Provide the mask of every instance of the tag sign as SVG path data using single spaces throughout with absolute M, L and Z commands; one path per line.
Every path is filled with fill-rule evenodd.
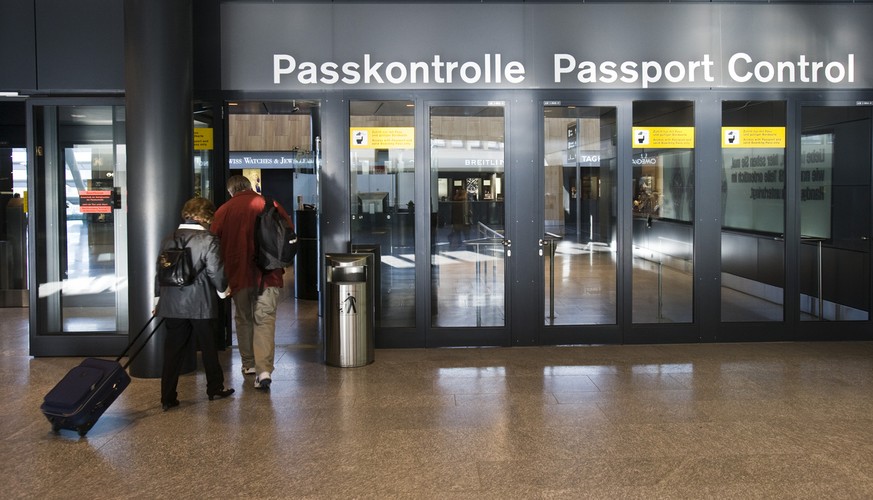
M 785 148 L 785 127 L 722 127 L 722 148 Z
M 632 127 L 632 140 L 633 148 L 637 149 L 662 148 L 670 148 L 689 149 L 694 148 L 694 127 Z

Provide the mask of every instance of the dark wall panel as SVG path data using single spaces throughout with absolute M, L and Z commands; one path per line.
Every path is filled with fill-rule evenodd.
M 193 20 L 194 78 L 194 91 L 221 90 L 221 60 L 220 5 L 219 0 L 193 0 L 194 13 Z
M 0 72 L 0 91 L 17 91 L 36 88 L 36 64 L 34 20 L 34 0 L 3 0 L 0 10 L 0 58 L 3 68 Z
M 0 101 L 0 148 L 22 148 L 26 146 L 26 135 L 25 131 L 26 119 L 25 103 L 23 99 L 9 101 Z
M 36 0 L 37 69 L 38 89 L 45 92 L 72 90 L 102 90 L 116 92 L 124 92 L 124 57 L 123 2 L 118 0 Z

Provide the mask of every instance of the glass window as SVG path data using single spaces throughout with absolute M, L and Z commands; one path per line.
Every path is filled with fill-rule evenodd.
M 694 197 L 694 103 L 677 101 L 639 101 L 633 103 L 633 158 L 633 273 L 632 286 L 633 308 L 632 315 L 634 323 L 693 322 L 693 261 Z
M 784 293 L 785 143 L 786 105 L 780 101 L 725 101 L 722 105 L 722 171 L 721 302 L 721 321 L 782 321 L 784 316 Z
M 289 99 L 278 101 L 232 101 L 227 103 L 228 149 L 229 175 L 244 175 L 250 180 L 255 191 L 270 197 L 282 205 L 293 218 L 296 232 L 299 238 L 298 251 L 294 261 L 293 279 L 296 299 L 318 300 L 318 247 L 319 237 L 318 214 L 319 193 L 317 172 L 320 159 L 320 102 L 316 100 Z M 212 108 L 206 108 L 199 119 L 205 124 L 216 123 Z M 208 179 L 202 176 L 197 185 L 202 189 L 209 189 Z M 288 273 L 286 279 L 292 276 Z
M 505 237 L 504 135 L 505 131 L 504 110 L 503 106 L 436 106 L 430 108 L 431 214 L 431 261 L 432 325 L 440 327 L 503 326 L 505 321 L 504 270 Z
M 45 193 L 39 200 L 41 218 L 36 222 L 40 259 L 37 284 L 40 306 L 48 333 L 71 332 L 124 332 L 127 328 L 127 262 L 126 255 L 127 227 L 122 194 L 126 187 L 126 156 L 123 106 L 42 106 L 34 108 L 39 124 L 37 181 L 39 192 Z
M 801 237 L 800 254 L 800 320 L 822 320 L 865 321 L 869 319 L 870 304 L 871 170 L 871 108 L 867 107 L 803 107 L 801 115 L 801 137 L 799 167 L 799 191 Z
M 196 103 L 193 115 L 193 143 L 194 155 L 193 159 L 194 183 L 194 196 L 204 197 L 215 202 L 215 190 L 213 185 L 215 162 L 215 119 L 214 114 L 216 109 L 212 106 L 204 103 Z
M 376 325 L 383 327 L 415 327 L 415 226 L 414 103 L 410 101 L 351 101 L 350 106 L 350 146 L 351 242 L 354 250 L 374 253 L 378 260 L 376 274 Z
M 597 324 L 616 324 L 616 239 L 615 180 L 617 160 L 616 155 L 616 108 L 564 106 L 545 106 L 544 111 L 544 231 L 543 241 L 546 325 Z
M 27 156 L 25 148 L 0 148 L 0 169 L 2 167 L 0 201 L 4 209 L 4 216 L 0 222 L 0 307 L 19 307 L 28 305 L 27 286 L 27 222 L 26 192 L 27 182 Z

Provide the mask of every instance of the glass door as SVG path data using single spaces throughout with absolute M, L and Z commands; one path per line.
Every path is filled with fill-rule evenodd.
M 799 174 L 798 198 L 800 223 L 799 282 L 799 318 L 806 322 L 836 321 L 849 322 L 867 322 L 870 318 L 871 282 L 870 257 L 871 218 L 871 117 L 871 108 L 866 106 L 808 106 L 801 108 L 801 129 L 798 166 Z
M 785 196 L 786 103 L 782 101 L 744 101 L 723 101 L 721 137 L 722 155 L 721 204 L 721 322 L 782 322 L 784 318 L 785 249 Z
M 617 277 L 617 216 L 616 212 L 617 134 L 616 107 L 548 105 L 543 108 L 543 146 L 544 150 L 542 211 L 544 232 L 539 243 L 544 275 L 544 323 L 547 333 L 551 327 L 575 325 L 615 325 L 617 321 L 616 285 Z M 584 341 L 583 337 L 565 340 Z M 579 334 L 579 329 L 574 329 L 574 336 Z
M 118 352 L 127 339 L 127 228 L 122 196 L 126 187 L 125 117 L 123 105 L 56 105 L 48 104 L 32 106 L 33 156 L 33 174 L 30 178 L 31 217 L 35 273 L 31 295 L 31 342 L 34 355 Z
M 351 100 L 349 106 L 350 181 L 351 241 L 353 251 L 372 252 L 377 260 L 374 278 L 376 282 L 375 317 L 377 328 L 414 328 L 416 324 L 415 221 L 415 107 L 413 101 Z
M 433 328 L 475 328 L 504 327 L 506 323 L 505 260 L 511 256 L 511 244 L 505 232 L 506 187 L 505 182 L 505 111 L 503 105 L 431 105 L 429 110 L 431 242 L 430 323 Z M 448 332 L 440 332 L 432 344 L 483 345 L 506 342 L 500 334 L 492 340 L 470 337 L 462 332 L 455 343 Z
M 633 181 L 632 220 L 633 269 L 632 274 L 632 321 L 636 324 L 675 323 L 689 323 L 693 322 L 694 288 L 694 165 L 694 104 L 686 101 L 637 101 L 633 103 L 632 158 Z

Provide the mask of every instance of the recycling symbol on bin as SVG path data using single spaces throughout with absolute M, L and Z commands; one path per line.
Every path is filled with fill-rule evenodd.
M 342 303 L 346 305 L 344 313 L 348 314 L 357 314 L 356 305 L 356 298 L 349 293 L 347 293 L 347 298 Z M 343 312 L 343 308 L 341 305 L 340 310 L 341 314 Z

